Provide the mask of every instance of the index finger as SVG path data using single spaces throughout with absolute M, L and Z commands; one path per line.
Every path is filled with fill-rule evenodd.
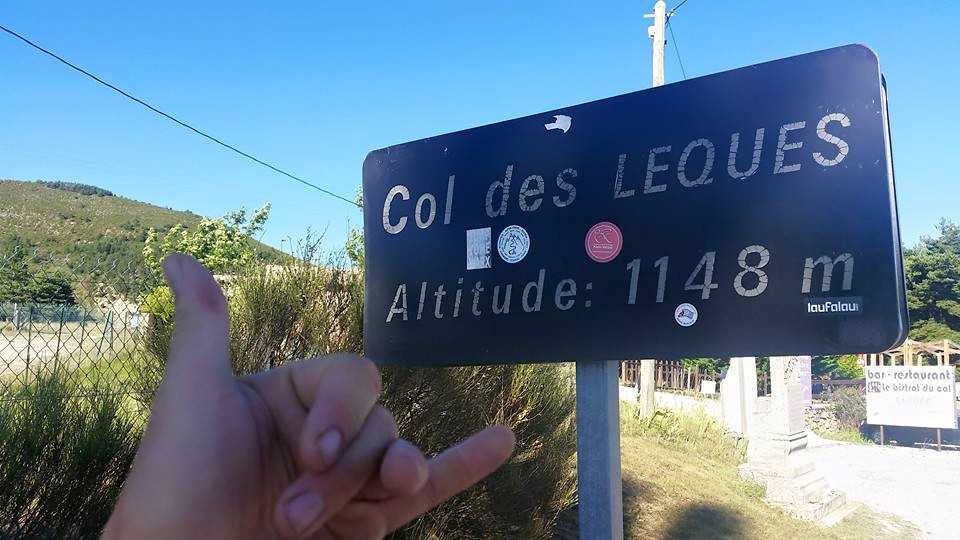
M 375 509 L 381 513 L 387 525 L 388 532 L 392 532 L 414 518 L 424 513 L 491 474 L 505 462 L 513 452 L 515 441 L 514 433 L 508 428 L 500 426 L 493 426 L 479 432 L 430 460 L 428 480 L 422 489 L 410 496 L 402 496 L 390 499 L 374 504 Z

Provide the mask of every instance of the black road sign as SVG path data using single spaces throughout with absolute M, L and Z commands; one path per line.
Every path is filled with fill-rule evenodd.
M 884 350 L 904 340 L 907 323 L 885 93 L 876 55 L 865 46 L 851 45 L 770 62 L 540 114 L 390 147 L 369 153 L 363 167 L 366 257 L 365 352 L 373 360 L 410 365 L 431 365 L 602 360 L 633 358 L 853 353 Z

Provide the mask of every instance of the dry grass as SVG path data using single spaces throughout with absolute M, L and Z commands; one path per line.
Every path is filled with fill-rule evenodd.
M 838 430 L 825 430 L 827 431 L 814 430 L 815 434 L 822 438 L 831 440 L 861 444 L 871 445 L 874 444 L 871 440 L 866 438 L 860 433 L 859 429 L 853 428 L 842 428 Z
M 739 479 L 737 469 L 742 451 L 710 418 L 682 416 L 663 413 L 654 422 L 637 420 L 630 405 L 626 405 L 622 413 L 622 434 L 621 443 L 624 495 L 625 534 L 629 538 L 752 538 L 775 539 L 814 538 L 903 538 L 918 537 L 919 533 L 915 527 L 895 517 L 876 514 L 863 506 L 835 527 L 826 528 L 794 518 L 785 512 L 764 502 L 762 486 Z

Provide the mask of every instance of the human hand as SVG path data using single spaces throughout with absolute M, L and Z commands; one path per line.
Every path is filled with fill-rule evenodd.
M 376 402 L 380 389 L 380 374 L 371 361 L 347 354 L 289 363 L 268 372 L 237 378 L 230 368 L 226 300 L 211 274 L 191 257 L 174 253 L 163 261 L 164 272 L 174 293 L 176 324 L 164 378 L 157 392 L 151 418 L 120 497 L 104 532 L 104 538 L 325 538 L 380 538 L 490 474 L 510 456 L 514 445 L 514 434 L 505 427 L 489 427 L 428 461 L 410 442 L 398 438 L 394 417 Z

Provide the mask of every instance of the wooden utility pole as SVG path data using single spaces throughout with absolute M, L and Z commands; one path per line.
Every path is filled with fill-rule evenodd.
M 645 14 L 643 18 L 653 18 L 653 23 L 648 29 L 648 35 L 652 40 L 652 86 L 656 87 L 664 84 L 664 55 L 665 45 L 666 5 L 663 0 L 657 0 L 654 5 L 654 12 L 651 14 Z
M 665 40 L 666 6 L 664 0 L 657 0 L 654 5 L 654 12 L 650 14 L 645 14 L 643 18 L 653 18 L 653 24 L 648 27 L 648 35 L 652 40 L 652 87 L 664 85 L 664 60 Z M 655 359 L 641 359 L 640 364 L 640 371 L 637 386 L 637 398 L 640 417 L 650 417 L 655 411 Z
M 639 417 L 650 417 L 655 411 L 655 391 L 656 387 L 655 372 L 656 359 L 641 359 L 639 374 L 637 381 L 637 391 L 638 413 Z

